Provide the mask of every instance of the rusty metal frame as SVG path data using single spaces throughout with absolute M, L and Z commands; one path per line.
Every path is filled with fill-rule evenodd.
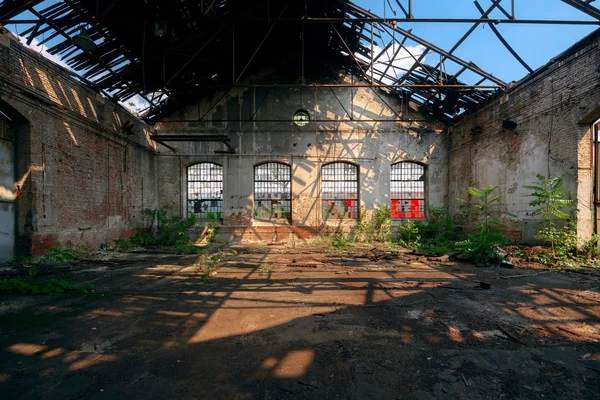
M 487 24 L 510 53 L 531 73 L 532 69 L 501 35 L 495 24 L 509 24 L 600 25 L 600 9 L 592 6 L 590 0 L 559 0 L 593 19 L 561 20 L 517 19 L 518 0 L 490 0 L 491 5 L 485 12 L 477 0 L 475 4 L 481 14 L 481 18 L 431 18 L 413 15 L 413 0 L 383 0 L 395 16 L 382 18 L 347 0 L 337 0 L 340 9 L 345 11 L 343 17 L 324 14 L 310 16 L 305 4 L 303 15 L 293 16 L 285 15 L 287 5 L 274 16 L 268 2 L 265 16 L 219 15 L 219 8 L 226 3 L 209 0 L 200 2 L 204 18 L 221 21 L 222 27 L 210 35 L 187 38 L 175 45 L 171 52 L 184 45 L 190 47 L 190 52 L 169 77 L 164 77 L 162 88 L 146 88 L 145 78 L 140 82 L 129 78 L 141 70 L 144 76 L 144 65 L 168 58 L 169 51 L 148 58 L 136 59 L 103 27 L 100 19 L 113 10 L 120 0 L 112 0 L 99 16 L 97 1 L 95 15 L 78 0 L 59 0 L 39 11 L 34 8 L 43 0 L 4 0 L 0 6 L 0 24 L 26 24 L 33 25 L 26 31 L 28 44 L 41 35 L 46 35 L 42 42 L 48 42 L 58 37 L 65 39 L 50 49 L 50 53 L 62 56 L 82 80 L 98 91 L 120 101 L 138 95 L 149 103 L 147 119 L 151 119 L 160 114 L 168 99 L 175 105 L 182 94 L 171 85 L 211 42 L 223 39 L 238 24 L 266 24 L 267 31 L 254 52 L 236 75 L 236 37 L 232 35 L 232 86 L 202 82 L 204 90 L 227 89 L 227 94 L 232 87 L 294 87 L 329 88 L 332 92 L 335 87 L 368 87 L 376 91 L 380 89 L 400 95 L 434 112 L 437 108 L 457 110 L 443 111 L 449 119 L 468 104 L 477 105 L 494 91 L 505 88 L 505 83 L 472 63 L 455 56 L 454 52 L 481 24 Z M 300 83 L 293 85 L 266 84 L 256 85 L 241 83 L 241 80 L 277 24 L 301 23 L 302 54 Z M 349 71 L 366 83 L 338 84 L 322 84 L 306 82 L 304 74 L 304 29 L 307 24 L 329 24 L 344 53 L 348 53 Z M 451 49 L 446 51 L 419 37 L 410 30 L 399 28 L 398 23 L 472 23 L 471 27 Z M 81 23 L 92 26 L 92 37 L 101 41 L 104 52 L 86 52 L 77 48 L 70 37 Z M 407 52 L 413 60 L 411 67 L 401 68 L 395 65 L 397 55 L 407 47 L 408 40 L 425 48 L 420 56 Z M 474 84 L 461 83 L 457 78 L 467 70 L 481 78 Z M 439 62 L 432 66 L 423 64 L 427 54 L 439 55 Z M 384 41 L 383 49 L 375 55 L 374 37 Z M 37 19 L 19 19 L 18 15 L 29 10 Z M 358 39 L 353 47 L 348 44 L 345 36 L 351 33 Z M 459 66 L 453 75 L 447 75 L 446 63 Z M 390 48 L 394 49 L 392 58 L 382 59 Z M 494 9 L 501 13 L 501 18 L 490 17 Z M 256 0 L 251 7 L 255 7 L 268 0 Z M 217 105 L 221 98 L 202 116 L 201 120 Z M 453 106 L 447 98 L 454 97 L 457 105 Z M 394 4 L 402 13 L 398 18 Z M 357 57 L 360 53 L 364 59 Z

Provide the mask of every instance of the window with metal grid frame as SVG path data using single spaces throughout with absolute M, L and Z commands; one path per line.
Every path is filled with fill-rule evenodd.
M 359 194 L 358 190 L 359 172 L 358 167 L 353 164 L 345 162 L 337 162 L 324 165 L 321 170 L 321 189 L 322 215 L 324 220 L 331 219 L 357 219 L 359 211 Z
M 254 217 L 258 219 L 291 219 L 291 167 L 286 164 L 278 162 L 267 162 L 254 166 Z
M 5 114 L 0 111 L 0 139 L 5 139 L 11 141 L 12 141 L 12 136 L 11 121 L 5 115 Z
M 412 162 L 400 162 L 391 165 L 390 187 L 391 207 L 391 218 L 398 219 L 414 219 L 425 218 L 425 167 L 420 164 Z
M 223 167 L 214 163 L 198 163 L 187 168 L 187 205 L 188 216 L 195 214 L 198 219 L 222 219 L 223 201 Z

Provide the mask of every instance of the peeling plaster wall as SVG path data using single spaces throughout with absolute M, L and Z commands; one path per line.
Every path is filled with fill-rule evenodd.
M 65 246 L 98 246 L 103 243 L 111 243 L 114 238 L 129 234 L 148 224 L 141 217 L 142 208 L 157 208 L 155 144 L 149 140 L 149 127 L 116 103 L 101 96 L 73 78 L 68 71 L 18 43 L 13 35 L 5 31 L 0 34 L 0 110 L 13 117 L 15 122 L 16 169 L 15 186 L 5 189 L 13 193 L 17 209 L 17 247 L 22 253 L 36 252 L 57 242 Z M 120 126 L 128 121 L 133 123 L 132 134 L 123 133 Z
M 390 164 L 400 161 L 417 161 L 427 165 L 427 207 L 444 207 L 446 188 L 447 143 L 444 124 L 429 120 L 402 102 L 400 97 L 367 88 L 302 88 L 249 88 L 232 90 L 219 100 L 224 93 L 218 93 L 196 105 L 187 107 L 156 124 L 157 134 L 227 134 L 231 139 L 230 144 L 236 149 L 234 154 L 215 154 L 215 150 L 224 150 L 223 143 L 176 143 L 176 153 L 160 147 L 159 166 L 161 173 L 159 189 L 160 204 L 184 216 L 186 215 L 186 168 L 191 164 L 208 161 L 220 164 L 224 167 L 224 225 L 245 227 L 270 224 L 253 219 L 253 166 L 264 161 L 279 161 L 292 165 L 292 226 L 318 227 L 322 224 L 320 196 L 320 169 L 323 164 L 334 161 L 347 161 L 360 165 L 360 203 L 367 209 L 390 203 L 389 192 Z M 292 116 L 297 109 L 307 109 L 312 121 L 302 128 L 292 124 Z M 350 116 L 371 121 L 351 121 Z M 350 78 L 342 76 L 339 80 L 349 82 Z M 338 221 L 329 221 L 328 225 L 338 225 Z M 247 122 L 253 116 L 255 122 Z M 197 121 L 204 116 L 202 123 Z
M 522 186 L 534 184 L 537 173 L 546 176 L 563 176 L 567 197 L 575 201 L 579 236 L 588 237 L 593 233 L 594 225 L 592 139 L 591 123 L 600 116 L 600 52 L 597 38 L 592 37 L 580 44 L 570 53 L 515 85 L 504 94 L 472 114 L 450 129 L 449 172 L 449 190 L 448 195 L 451 214 L 456 214 L 466 206 L 457 199 L 465 198 L 464 189 L 469 186 L 484 187 L 491 185 L 498 186 L 506 208 L 518 216 L 518 221 L 507 221 L 509 230 L 513 239 L 531 242 L 539 220 L 530 218 L 530 191 Z M 510 120 L 517 123 L 516 130 L 503 129 L 503 120 Z M 473 133 L 474 127 L 482 127 L 482 133 Z

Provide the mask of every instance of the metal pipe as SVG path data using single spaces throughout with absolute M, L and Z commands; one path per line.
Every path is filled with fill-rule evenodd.
M 276 21 L 288 23 L 300 23 L 304 22 L 311 23 L 347 23 L 348 21 L 357 22 L 364 22 L 385 23 L 391 25 L 395 23 L 467 23 L 502 24 L 502 23 L 513 24 L 554 25 L 600 25 L 600 20 L 593 21 L 579 20 L 515 19 L 494 19 L 482 20 L 474 18 L 399 18 L 359 17 L 350 19 L 344 18 L 280 18 Z M 247 24 L 255 22 L 268 22 L 267 18 L 248 18 L 244 19 L 232 18 L 224 18 L 220 19 L 224 24 L 228 22 L 240 24 Z M 1 19 L 0 24 L 4 25 L 13 24 L 36 24 L 39 20 L 19 20 Z M 59 18 L 54 21 L 60 21 Z
M 197 123 L 202 122 L 207 123 L 218 122 L 216 123 L 229 122 L 246 122 L 250 123 L 257 122 L 266 123 L 264 122 L 274 123 L 278 123 L 280 122 L 293 124 L 291 119 L 260 119 L 256 120 L 242 119 L 218 119 L 207 121 L 199 121 L 195 119 L 192 120 L 188 119 L 184 120 L 166 120 L 156 121 L 155 124 L 184 123 Z M 396 123 L 400 121 L 396 119 L 344 119 L 338 120 L 316 119 L 311 119 L 310 122 L 327 123 L 354 122 L 392 122 Z M 411 119 L 409 120 L 402 120 L 401 122 L 431 122 L 431 119 Z
M 497 6 L 497 7 L 507 18 L 511 19 L 511 15 L 499 4 L 502 0 L 489 0 L 492 1 L 493 5 Z
M 394 1 L 398 4 L 402 11 L 406 16 L 407 17 L 409 17 L 409 15 L 407 11 L 404 7 L 400 2 L 400 0 L 396 0 Z
M 600 10 L 588 4 L 595 0 L 588 0 L 584 2 L 580 0 L 560 0 L 567 4 L 592 17 L 600 20 Z
M 349 114 L 349 113 L 341 101 L 335 93 L 333 89 L 334 88 L 329 88 L 331 92 L 334 96 L 344 111 L 347 116 L 351 119 L 353 119 L 353 116 Z M 353 102 L 353 99 L 352 100 Z
M 368 88 L 372 87 L 389 88 L 422 88 L 473 89 L 504 89 L 505 85 L 482 85 L 484 86 L 461 84 L 390 84 L 352 84 L 348 83 L 334 84 L 314 84 L 309 83 L 305 84 L 247 84 L 225 85 L 208 85 L 201 87 L 204 89 L 242 88 L 259 88 L 263 87 L 280 88 L 317 88 L 321 87 L 325 88 L 332 87 L 352 87 L 357 88 L 364 87 Z M 488 79 L 485 75 L 483 79 Z
M 371 47 L 370 51 L 371 55 L 371 66 L 370 70 L 371 74 L 371 82 L 375 81 L 374 80 L 374 34 L 374 28 L 373 23 L 370 24 L 371 30 Z

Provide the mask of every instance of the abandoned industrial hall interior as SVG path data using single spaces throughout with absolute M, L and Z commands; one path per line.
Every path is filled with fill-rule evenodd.
M 600 399 L 600 4 L 594 0 L 128 0 L 0 0 L 0 399 L 284 399 L 288 398 L 409 399 Z

